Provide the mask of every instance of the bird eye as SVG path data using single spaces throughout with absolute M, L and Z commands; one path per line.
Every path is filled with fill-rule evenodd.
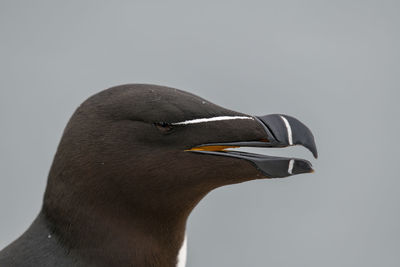
M 155 124 L 155 125 L 161 132 L 166 133 L 167 133 L 173 130 L 173 128 L 172 124 L 164 122 L 158 122 L 153 124 Z

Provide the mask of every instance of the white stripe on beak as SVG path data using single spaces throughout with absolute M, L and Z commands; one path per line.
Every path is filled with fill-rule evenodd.
M 289 145 L 293 145 L 292 130 L 290 125 L 288 121 L 284 116 L 280 116 L 284 123 L 287 129 L 288 137 L 288 139 Z
M 292 158 L 289 162 L 288 169 L 288 173 L 291 174 L 292 174 L 294 163 L 295 160 L 293 159 Z

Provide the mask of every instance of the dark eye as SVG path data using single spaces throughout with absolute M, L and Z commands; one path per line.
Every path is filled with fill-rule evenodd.
M 156 122 L 158 123 L 154 123 L 157 128 L 164 133 L 167 133 L 172 131 L 173 129 L 173 125 L 169 124 L 171 123 L 161 122 Z

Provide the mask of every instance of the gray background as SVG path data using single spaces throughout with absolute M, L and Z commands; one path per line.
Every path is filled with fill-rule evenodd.
M 400 52 L 400 3 L 396 1 L 220 1 L 150 3 L 146 1 L 2 1 L 0 8 L 0 249 L 24 231 L 39 211 L 50 164 L 65 124 L 76 107 L 86 98 L 104 88 L 123 83 L 155 83 L 187 90 L 225 107 L 250 114 L 285 113 L 295 115 L 313 129 L 321 158 L 314 162 L 316 174 L 296 176 L 289 179 L 256 181 L 218 189 L 207 196 L 193 212 L 188 223 L 188 266 L 284 266 L 400 266 L 399 165 L 398 160 Z M 292 148 L 279 152 L 263 149 L 262 153 L 300 156 L 311 160 L 311 154 L 303 148 Z

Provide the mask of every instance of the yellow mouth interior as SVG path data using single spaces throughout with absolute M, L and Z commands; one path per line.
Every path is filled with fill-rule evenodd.
M 241 146 L 221 146 L 215 145 L 217 146 L 206 146 L 196 147 L 186 150 L 187 151 L 224 151 L 225 149 L 232 148 L 238 148 Z

